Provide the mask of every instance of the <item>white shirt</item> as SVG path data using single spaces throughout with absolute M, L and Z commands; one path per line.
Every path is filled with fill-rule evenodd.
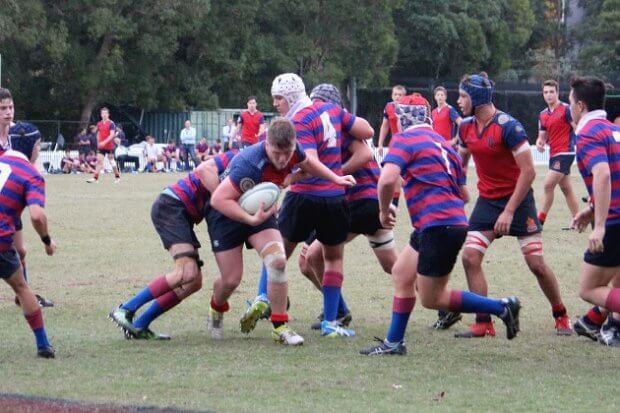
M 234 126 L 232 125 L 225 125 L 222 129 L 222 137 L 224 141 L 228 141 L 230 138 L 234 130 Z
M 153 158 L 157 158 L 159 154 L 159 148 L 154 144 L 146 144 L 145 149 L 145 154 L 147 158 L 148 159 Z
M 195 145 L 196 143 L 196 130 L 194 127 L 190 126 L 189 128 L 185 128 L 181 130 L 180 136 L 180 140 L 182 144 L 188 144 Z

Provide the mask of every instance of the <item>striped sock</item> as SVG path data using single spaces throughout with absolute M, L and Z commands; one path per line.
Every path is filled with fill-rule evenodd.
M 595 306 L 590 309 L 587 313 L 585 317 L 593 324 L 600 326 L 604 323 L 605 319 L 598 306 Z
M 166 280 L 165 276 L 158 277 L 153 280 L 142 290 L 131 299 L 121 305 L 122 309 L 135 312 L 145 304 L 154 299 L 172 290 L 171 289 Z
M 37 347 L 38 349 L 45 348 L 50 346 L 47 336 L 42 315 L 41 309 L 37 309 L 34 313 L 28 315 L 24 314 L 27 321 L 35 336 Z
M 416 297 L 394 297 L 393 299 L 393 309 L 391 323 L 387 333 L 386 340 L 391 343 L 397 343 L 403 340 L 410 315 L 415 305 Z
M 180 303 L 181 301 L 173 290 L 166 293 L 158 297 L 157 297 L 147 309 L 133 323 L 136 328 L 142 329 L 146 328 L 158 317 Z
M 343 279 L 342 273 L 334 271 L 325 271 L 323 278 L 323 287 L 322 287 L 324 302 L 324 320 L 329 321 L 335 321 L 337 317 L 339 303 L 341 294 L 341 290 Z

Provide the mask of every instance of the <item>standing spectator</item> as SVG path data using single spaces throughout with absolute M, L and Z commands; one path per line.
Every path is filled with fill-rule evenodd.
M 167 146 L 163 150 L 163 159 L 165 166 L 166 171 L 172 171 L 171 165 L 171 161 L 174 160 L 175 162 L 175 168 L 179 170 L 179 163 L 178 150 L 176 144 L 174 140 L 169 140 Z
M 201 162 L 207 159 L 208 158 L 208 154 L 209 146 L 205 137 L 203 137 L 196 146 L 196 158 L 197 156 L 199 162 Z
M 458 141 L 456 135 L 458 124 L 459 126 L 462 120 L 455 108 L 447 103 L 447 91 L 443 86 L 439 86 L 434 89 L 434 98 L 437 104 L 436 108 L 432 110 L 431 116 L 432 120 L 432 127 L 434 131 L 440 135 L 454 147 Z
M 115 183 L 120 182 L 120 174 L 114 158 L 114 139 L 116 136 L 116 125 L 109 117 L 109 110 L 107 107 L 103 107 L 100 112 L 102 120 L 97 125 L 97 165 L 94 177 L 86 181 L 89 183 L 98 183 L 99 175 L 104 167 L 104 158 L 107 157 L 111 165 L 115 175 Z
M 228 118 L 227 123 L 222 129 L 222 134 L 221 139 L 224 143 L 224 150 L 226 151 L 232 148 L 232 144 L 234 139 L 236 135 L 236 130 L 233 118 Z
M 89 134 L 87 132 L 87 128 L 83 128 L 76 137 L 76 141 L 78 148 L 79 158 L 81 162 L 84 162 L 87 155 L 91 149 L 91 142 Z
M 157 168 L 156 164 L 163 159 L 159 148 L 155 145 L 155 141 L 153 136 L 149 135 L 146 138 L 146 143 L 144 153 L 146 160 L 146 172 L 157 172 Z
M 90 149 L 94 151 L 98 150 L 97 149 L 97 126 L 95 125 L 90 125 L 88 128 L 88 135 L 90 142 Z
M 186 170 L 191 170 L 189 163 L 190 155 L 195 167 L 199 164 L 198 160 L 196 156 L 195 150 L 196 140 L 196 129 L 191 126 L 191 121 L 186 119 L 184 129 L 181 130 L 180 135 L 180 139 L 181 149 L 184 157 Z
M 242 149 L 258 142 L 258 138 L 264 131 L 264 123 L 265 123 L 263 114 L 257 110 L 256 96 L 249 96 L 247 100 L 247 108 L 249 109 L 241 114 L 238 121 L 237 136 L 240 136 L 241 144 Z

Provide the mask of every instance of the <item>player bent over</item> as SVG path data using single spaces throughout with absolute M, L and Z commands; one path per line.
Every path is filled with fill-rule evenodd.
M 223 335 L 223 315 L 229 308 L 228 299 L 240 283 L 243 271 L 242 249 L 244 242 L 248 242 L 260 254 L 268 275 L 268 295 L 272 309 L 270 318 L 273 325 L 272 337 L 278 342 L 288 345 L 303 345 L 303 339 L 288 326 L 288 317 L 286 308 L 288 288 L 285 251 L 275 216 L 276 203 L 265 212 L 262 207 L 253 215 L 244 211 L 238 203 L 240 196 L 260 182 L 271 182 L 283 187 L 292 179 L 293 168 L 299 167 L 302 173 L 324 177 L 339 185 L 350 185 L 354 183 L 353 177 L 338 176 L 315 159 L 308 158 L 296 141 L 295 128 L 289 120 L 280 117 L 272 122 L 265 141 L 248 147 L 232 160 L 226 179 L 218 186 L 212 197 L 212 209 L 206 217 L 213 250 L 221 274 L 214 282 L 209 321 L 209 328 L 214 339 L 221 339 Z M 241 331 L 247 333 L 253 330 L 264 309 L 247 314 L 241 321 Z
M 586 301 L 606 309 L 610 312 L 606 323 L 601 327 L 599 340 L 604 344 L 616 347 L 620 345 L 620 127 L 608 121 L 604 110 L 605 96 L 605 84 L 600 79 L 592 77 L 573 78 L 569 97 L 571 112 L 577 126 L 575 131 L 577 135 L 577 158 L 578 166 L 592 201 L 591 206 L 580 212 L 574 217 L 573 226 L 581 232 L 593 221 L 594 227 L 588 241 L 588 248 L 585 253 L 580 282 L 580 297 Z
M 541 226 L 538 220 L 533 193 L 531 186 L 536 174 L 526 133 L 521 123 L 509 115 L 496 109 L 492 102 L 493 84 L 485 74 L 464 76 L 459 86 L 458 104 L 465 115 L 474 115 L 461 123 L 459 131 L 462 146 L 461 151 L 466 166 L 470 155 L 474 158 L 478 181 L 479 196 L 469 219 L 469 230 L 462 255 L 462 259 L 470 291 L 487 296 L 488 287 L 482 267 L 482 262 L 487 249 L 494 240 L 505 235 L 517 237 L 524 258 L 531 272 L 536 276 L 539 286 L 550 303 L 555 323 L 556 335 L 570 335 L 572 331 L 566 309 L 562 301 L 557 278 L 543 258 Z M 495 331 L 489 314 L 483 312 L 476 315 L 476 321 L 467 332 L 456 333 L 456 337 L 476 337 L 495 336 Z
M 514 338 L 519 330 L 519 318 L 520 302 L 515 296 L 500 300 L 492 299 L 469 292 L 448 289 L 449 277 L 467 235 L 467 220 L 464 213 L 465 175 L 462 170 L 461 159 L 444 139 L 433 131 L 428 121 L 430 115 L 427 105 L 409 104 L 405 96 L 396 108 L 403 131 L 392 138 L 379 183 L 380 220 L 385 228 L 393 228 L 395 221 L 390 205 L 395 188 L 402 176 L 404 183 L 403 187 L 414 232 L 409 243 L 400 254 L 392 270 L 395 290 L 391 323 L 386 338 L 379 345 L 360 350 L 362 355 L 406 354 L 404 336 L 408 320 L 416 301 L 416 287 L 424 307 L 462 312 L 483 312 L 496 315 L 505 323 L 509 340 Z
M 42 315 L 42 311 L 36 298 L 23 276 L 23 272 L 19 257 L 13 245 L 16 224 L 19 219 L 24 208 L 28 206 L 33 226 L 45 245 L 45 250 L 48 255 L 53 255 L 56 249 L 56 245 L 49 235 L 47 224 L 47 218 L 44 211 L 45 195 L 45 181 L 39 173 L 25 156 L 19 152 L 8 149 L 0 158 L 0 218 L 1 222 L 0 239 L 0 278 L 4 279 L 14 291 L 22 307 L 25 317 L 35 336 L 38 356 L 44 358 L 55 358 L 55 352 L 48 339 Z
M 201 261 L 198 252 L 200 244 L 194 232 L 194 226 L 200 223 L 206 215 L 210 195 L 219 183 L 218 173 L 222 173 L 231 157 L 228 153 L 219 155 L 218 160 L 211 160 L 201 165 L 178 182 L 168 187 L 158 196 L 151 209 L 151 218 L 164 246 L 173 258 L 175 266 L 173 270 L 154 279 L 136 295 L 109 313 L 109 317 L 120 327 L 127 339 L 168 340 L 170 336 L 154 333 L 149 327 L 154 320 L 177 305 L 202 287 Z M 134 320 L 134 316 L 139 309 L 151 301 L 151 305 Z

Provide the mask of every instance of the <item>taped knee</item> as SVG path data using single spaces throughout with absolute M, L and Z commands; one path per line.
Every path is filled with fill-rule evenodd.
M 543 254 L 542 237 L 540 233 L 535 234 L 523 237 L 519 237 L 518 240 L 521 250 L 522 254 L 525 256 L 542 256 Z
M 283 244 L 281 242 L 273 241 L 266 244 L 264 248 L 260 252 L 260 254 L 267 270 L 268 280 L 275 283 L 283 283 L 287 282 L 287 276 L 285 268 L 286 262 L 286 257 Z
M 393 231 L 389 231 L 383 233 L 379 235 L 368 235 L 367 237 L 370 247 L 375 250 L 387 250 L 395 248 L 394 236 Z
M 478 231 L 469 231 L 467 235 L 466 240 L 464 244 L 464 248 L 468 248 L 475 249 L 485 255 L 486 251 L 490 244 L 489 239 L 485 235 Z

